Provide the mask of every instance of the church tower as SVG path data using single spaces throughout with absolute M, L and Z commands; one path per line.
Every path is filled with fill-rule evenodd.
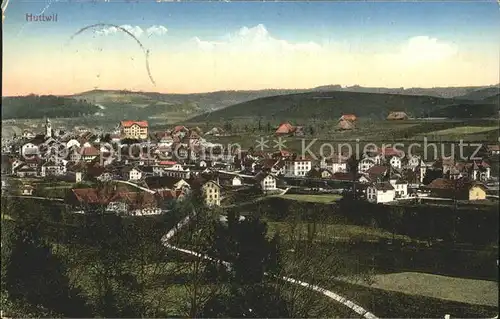
M 45 126 L 46 131 L 45 136 L 49 138 L 52 137 L 52 128 L 50 120 L 47 117 L 46 121 Z

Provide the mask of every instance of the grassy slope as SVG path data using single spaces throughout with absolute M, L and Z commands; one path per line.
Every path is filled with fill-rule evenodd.
M 345 92 L 315 92 L 313 93 L 294 94 L 283 96 L 278 96 L 258 99 L 236 105 L 192 119 L 194 121 L 203 119 L 207 120 L 243 118 L 249 118 L 261 116 L 266 119 L 287 120 L 291 119 L 295 120 L 306 121 L 314 118 L 323 120 L 328 119 L 337 119 L 344 113 L 353 113 L 360 117 L 368 117 L 376 119 L 384 119 L 390 111 L 404 111 L 416 117 L 422 116 L 437 108 L 458 103 L 455 100 L 425 96 L 417 96 Z

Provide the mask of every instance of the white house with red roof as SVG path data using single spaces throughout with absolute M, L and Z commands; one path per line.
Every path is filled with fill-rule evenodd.
M 148 138 L 148 129 L 149 125 L 147 121 L 138 121 L 126 120 L 120 122 L 120 134 L 122 139 L 133 139 L 144 140 Z

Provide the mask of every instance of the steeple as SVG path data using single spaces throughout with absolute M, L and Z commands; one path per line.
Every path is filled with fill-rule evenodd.
M 46 131 L 45 133 L 46 137 L 52 137 L 52 128 L 51 123 L 49 118 L 46 118 L 46 120 L 45 127 Z

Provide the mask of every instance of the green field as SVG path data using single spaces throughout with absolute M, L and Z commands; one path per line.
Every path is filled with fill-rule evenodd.
M 471 304 L 498 307 L 498 283 L 493 281 L 458 278 L 431 274 L 412 272 L 403 272 L 401 273 L 379 274 L 374 276 L 373 280 L 373 284 L 363 284 L 374 288 L 398 292 L 407 293 L 420 296 L 429 297 Z
M 436 131 L 430 132 L 424 135 L 448 135 L 469 134 L 473 134 L 485 132 L 493 130 L 497 130 L 500 128 L 497 126 L 461 126 L 463 127 L 459 127 L 447 129 Z
M 342 198 L 342 196 L 333 194 L 321 195 L 298 194 L 297 194 L 287 194 L 283 195 L 275 195 L 278 197 L 290 200 L 318 203 L 331 203 L 337 200 Z
M 393 238 L 401 240 L 410 241 L 411 239 L 407 236 L 397 235 L 393 236 L 393 234 L 380 228 L 343 224 L 323 224 L 317 223 L 314 230 L 316 232 L 317 240 L 324 242 L 333 242 L 339 240 L 352 240 L 356 239 L 365 240 L 372 240 L 391 239 Z M 278 233 L 285 238 L 289 237 L 293 231 L 297 232 L 296 235 L 299 235 L 305 238 L 308 232 L 308 223 L 299 223 L 295 225 L 287 222 L 280 222 L 268 221 L 268 233 L 271 235 Z

